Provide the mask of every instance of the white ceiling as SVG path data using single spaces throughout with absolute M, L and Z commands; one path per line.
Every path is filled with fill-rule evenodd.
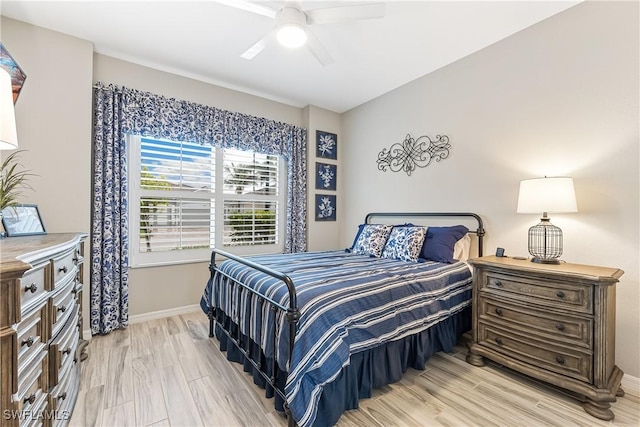
M 272 19 L 211 1 L 12 1 L 2 0 L 1 15 L 92 41 L 96 52 L 300 107 L 310 104 L 341 113 L 455 61 L 579 3 L 575 1 L 388 1 L 384 18 L 336 24 L 313 25 L 311 29 L 333 57 L 336 62 L 323 68 L 305 47 L 293 51 L 273 43 L 252 60 L 241 59 L 240 55 L 268 32 L 276 24 Z M 301 2 L 303 10 L 352 4 L 358 2 L 308 1 Z M 270 2 L 277 7 L 284 2 Z

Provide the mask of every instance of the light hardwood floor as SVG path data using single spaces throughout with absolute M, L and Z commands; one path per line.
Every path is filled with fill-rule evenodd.
M 204 314 L 197 312 L 133 325 L 105 336 L 93 337 L 88 348 L 89 358 L 83 363 L 80 394 L 70 424 L 76 426 L 285 426 L 287 421 L 274 411 L 272 400 L 263 397 L 263 393 L 242 370 L 239 364 L 228 362 L 217 346 L 217 340 L 208 338 L 208 321 Z M 640 426 L 640 395 L 630 390 L 612 406 L 616 417 L 615 422 L 604 422 L 587 415 L 576 400 L 494 365 L 478 368 L 465 363 L 466 349 L 461 346 L 452 354 L 438 353 L 432 357 L 424 371 L 409 370 L 400 382 L 378 389 L 372 398 L 360 401 L 360 409 L 346 412 L 339 421 L 339 426 L 546 426 Z

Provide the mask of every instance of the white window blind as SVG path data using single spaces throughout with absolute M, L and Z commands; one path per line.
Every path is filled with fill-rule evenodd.
M 284 208 L 283 198 L 286 182 L 281 157 L 237 150 L 216 148 L 205 145 L 130 136 L 130 216 L 131 266 L 139 266 L 208 260 L 212 247 L 226 247 L 236 253 L 244 254 L 282 251 L 283 213 L 279 211 Z
M 278 228 L 279 220 L 278 216 L 279 194 L 279 166 L 278 157 L 250 152 L 229 149 L 225 149 L 223 153 L 224 181 L 224 231 L 223 246 L 265 245 L 278 244 Z

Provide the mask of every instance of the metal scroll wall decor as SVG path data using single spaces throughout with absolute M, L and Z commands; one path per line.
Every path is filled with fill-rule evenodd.
M 434 140 L 427 136 L 421 136 L 415 139 L 408 133 L 403 142 L 393 144 L 389 149 L 385 148 L 379 152 L 377 162 L 379 170 L 384 171 L 390 170 L 393 172 L 405 171 L 409 177 L 417 167 L 423 168 L 429 165 L 433 159 L 439 161 L 448 157 L 450 148 L 449 137 L 445 135 L 437 135 Z

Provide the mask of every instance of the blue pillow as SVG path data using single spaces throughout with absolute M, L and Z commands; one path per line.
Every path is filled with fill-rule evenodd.
M 464 236 L 468 231 L 468 227 L 461 225 L 446 227 L 428 227 L 427 232 L 422 249 L 420 257 L 432 261 L 447 263 L 453 263 L 453 253 L 456 242 Z

